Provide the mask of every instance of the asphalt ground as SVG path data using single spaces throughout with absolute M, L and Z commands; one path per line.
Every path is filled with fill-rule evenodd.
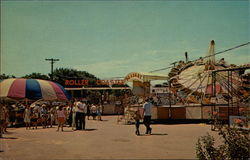
M 209 133 L 215 137 L 216 143 L 221 143 L 217 132 L 211 131 L 210 125 L 204 124 L 152 124 L 152 135 L 145 135 L 145 125 L 140 125 L 141 136 L 135 135 L 135 125 L 124 125 L 123 123 L 117 124 L 117 116 L 102 116 L 103 121 L 89 120 L 86 121 L 86 130 L 82 131 L 74 131 L 70 128 L 64 126 L 64 132 L 56 132 L 57 127 L 43 129 L 40 125 L 37 130 L 27 130 L 24 128 L 8 128 L 8 133 L 3 135 L 5 137 L 0 139 L 0 160 L 31 160 L 35 159 L 39 160 L 54 159 L 58 160 L 89 159 L 136 159 L 196 159 L 196 153 L 195 149 L 198 137 L 203 136 Z

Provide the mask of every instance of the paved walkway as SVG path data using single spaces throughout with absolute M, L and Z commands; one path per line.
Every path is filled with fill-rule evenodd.
M 162 124 L 152 125 L 152 135 L 147 135 L 143 134 L 140 136 L 135 136 L 135 129 L 134 125 L 124 125 L 116 123 L 117 117 L 115 116 L 103 116 L 104 121 L 87 120 L 86 131 L 72 131 L 71 128 L 66 127 L 64 132 L 56 132 L 56 127 L 52 128 L 43 129 L 40 127 L 36 130 L 27 130 L 24 128 L 9 128 L 9 133 L 4 135 L 5 138 L 0 139 L 0 150 L 4 150 L 0 154 L 0 160 L 4 159 L 19 160 L 40 159 L 38 160 L 53 159 L 132 159 L 195 159 L 195 145 L 199 136 L 203 136 L 208 132 L 215 136 L 218 140 L 217 132 L 211 132 L 209 125 L 201 124 L 188 124 L 166 125 Z M 145 128 L 142 124 L 140 127 L 141 133 L 145 133 Z

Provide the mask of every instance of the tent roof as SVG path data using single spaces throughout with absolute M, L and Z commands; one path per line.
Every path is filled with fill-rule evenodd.
M 155 73 L 139 72 L 132 72 L 128 74 L 124 79 L 126 82 L 139 81 L 144 82 L 148 82 L 154 80 L 168 80 L 168 76 L 163 74 Z

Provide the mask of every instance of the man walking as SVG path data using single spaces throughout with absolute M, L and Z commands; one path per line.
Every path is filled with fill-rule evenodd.
M 147 101 L 143 104 L 144 114 L 144 124 L 146 127 L 146 134 L 151 134 L 152 128 L 150 128 L 151 121 L 152 105 L 148 97 L 145 101 Z

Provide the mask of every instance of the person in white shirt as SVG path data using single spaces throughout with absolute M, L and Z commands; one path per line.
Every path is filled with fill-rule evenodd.
M 150 128 L 151 120 L 152 109 L 152 105 L 150 101 L 150 99 L 146 99 L 145 101 L 147 101 L 143 104 L 144 114 L 144 124 L 146 127 L 146 134 L 151 134 L 152 128 Z
M 75 121 L 76 125 L 76 130 L 80 130 L 85 129 L 85 118 L 86 114 L 85 116 L 86 110 L 85 112 L 86 108 L 86 104 L 81 101 L 78 101 L 76 104 L 77 107 L 76 112 L 76 123 Z
M 74 102 L 72 110 L 72 130 L 76 130 L 76 117 L 77 105 L 76 107 L 77 103 L 78 102 Z

